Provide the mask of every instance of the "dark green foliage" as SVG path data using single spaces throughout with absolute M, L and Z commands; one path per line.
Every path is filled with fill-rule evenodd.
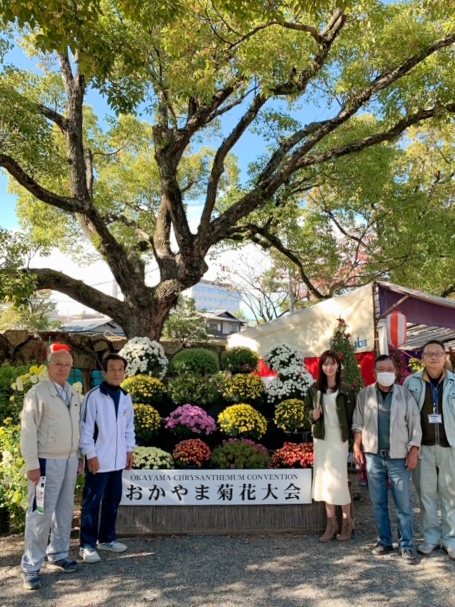
M 244 373 L 247 374 L 255 371 L 259 361 L 259 356 L 249 348 L 243 347 L 235 347 L 221 353 L 221 368 L 234 374 Z
M 213 405 L 221 396 L 218 390 L 216 381 L 209 377 L 203 377 L 196 375 L 187 374 L 176 378 L 170 382 L 168 390 L 173 403 L 180 405 L 188 403 L 205 408 L 209 405 Z
M 265 469 L 269 467 L 270 457 L 266 448 L 262 445 L 247 439 L 230 439 L 214 449 L 211 456 L 210 465 L 215 468 L 222 469 Z
M 192 374 L 201 376 L 210 375 L 217 373 L 219 369 L 218 361 L 216 356 L 212 351 L 201 348 L 193 348 L 183 350 L 177 353 L 172 360 L 171 365 L 171 372 L 179 376 L 187 374 Z

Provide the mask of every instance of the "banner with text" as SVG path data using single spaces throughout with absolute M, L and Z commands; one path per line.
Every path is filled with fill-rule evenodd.
M 223 505 L 304 504 L 311 503 L 311 491 L 312 469 L 256 470 L 132 470 L 123 472 L 123 489 L 121 505 L 185 506 L 190 505 Z

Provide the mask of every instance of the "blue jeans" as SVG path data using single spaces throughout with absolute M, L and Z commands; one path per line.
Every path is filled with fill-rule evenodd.
M 410 489 L 411 473 L 406 469 L 406 459 L 392 459 L 387 456 L 366 453 L 366 464 L 370 495 L 373 507 L 373 512 L 378 532 L 378 542 L 384 546 L 393 546 L 388 506 L 388 492 L 387 481 L 390 477 L 393 498 L 396 510 L 399 546 L 400 550 L 413 550 L 413 533 L 412 510 L 410 498 Z
M 86 470 L 83 504 L 82 509 L 80 543 L 81 547 L 88 547 L 95 548 L 97 540 L 101 543 L 108 543 L 116 540 L 115 524 L 122 493 L 122 470 L 93 474 Z M 100 508 L 101 503 L 101 520 L 98 530 L 98 524 Z

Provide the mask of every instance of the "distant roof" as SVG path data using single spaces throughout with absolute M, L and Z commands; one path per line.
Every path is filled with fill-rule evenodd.
M 69 323 L 64 324 L 61 329 L 66 332 L 73 332 L 96 333 L 107 331 L 119 335 L 124 335 L 124 331 L 120 325 L 114 321 L 108 318 L 100 319 L 85 319 L 75 320 Z
M 223 319 L 236 321 L 242 324 L 246 324 L 246 321 L 242 320 L 243 319 L 238 318 L 228 311 L 224 310 L 222 311 L 212 311 L 202 312 L 201 315 L 208 319 L 214 319 L 218 320 Z

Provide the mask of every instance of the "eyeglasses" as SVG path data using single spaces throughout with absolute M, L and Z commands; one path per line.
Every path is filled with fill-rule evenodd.
M 60 369 L 71 369 L 73 365 L 70 363 L 52 362 L 48 363 L 51 364 L 55 366 Z
M 428 358 L 432 358 L 439 359 L 446 355 L 445 352 L 424 352 L 423 355 Z

